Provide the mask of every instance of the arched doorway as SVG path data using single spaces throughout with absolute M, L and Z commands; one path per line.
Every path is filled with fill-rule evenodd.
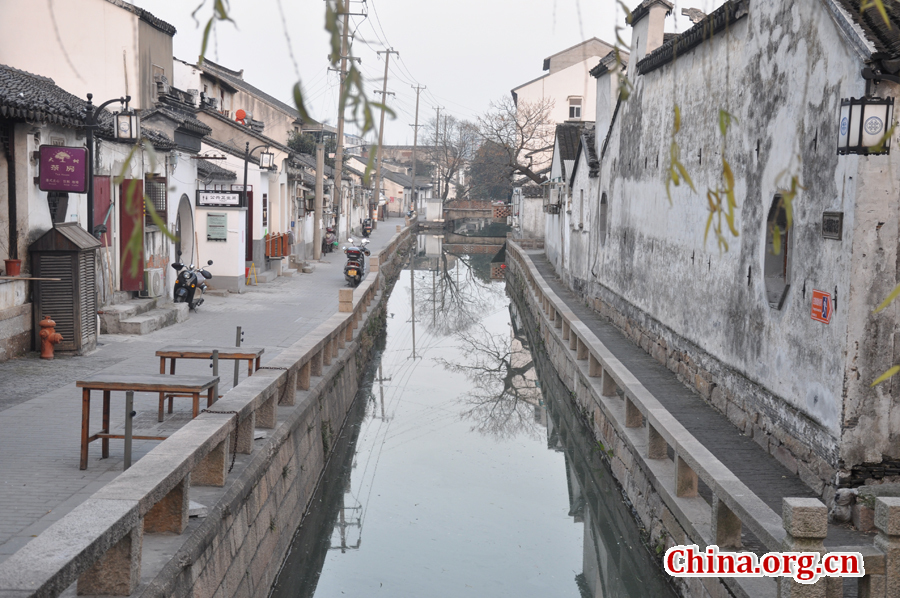
M 176 245 L 176 260 L 188 264 L 195 263 L 194 228 L 193 213 L 190 200 L 186 194 L 182 194 L 179 205 L 175 225 L 175 234 L 178 239 Z

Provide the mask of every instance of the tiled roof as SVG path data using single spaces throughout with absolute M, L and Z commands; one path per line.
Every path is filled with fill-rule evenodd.
M 4 65 L 0 65 L 0 115 L 7 118 L 59 125 L 75 128 L 83 128 L 85 110 L 87 102 L 57 86 L 52 79 L 23 71 Z M 152 129 L 141 127 L 142 137 L 152 143 L 156 149 L 167 150 L 174 148 L 175 144 L 165 135 Z M 105 109 L 98 116 L 100 127 L 96 132 L 96 136 L 108 139 L 114 139 L 114 128 L 113 115 Z
M 245 81 L 242 77 L 243 71 L 234 71 L 210 61 L 207 59 L 195 66 L 210 77 L 219 79 L 242 91 L 259 98 L 285 111 L 297 120 L 300 120 L 301 116 L 294 106 L 292 106 L 266 93 Z
M 521 189 L 523 197 L 532 198 L 543 198 L 543 188 L 539 185 L 533 183 L 531 184 L 523 185 Z
M 237 180 L 237 173 L 231 170 L 221 167 L 209 160 L 199 159 L 197 166 L 198 177 L 207 181 L 216 180 Z
M 666 0 L 643 0 L 639 5 L 632 10 L 630 16 L 627 20 L 627 23 L 632 26 L 648 15 L 652 6 L 658 4 L 667 8 L 667 11 L 671 11 L 674 5 Z
M 602 58 L 598 64 L 589 71 L 590 75 L 596 78 L 598 78 L 610 71 L 616 62 L 616 52 L 612 51 Z M 621 50 L 619 52 L 619 59 L 623 66 L 627 66 L 628 62 L 629 54 L 627 51 Z
M 143 9 L 122 0 L 106 0 L 108 2 L 135 14 L 142 20 L 158 30 L 163 32 L 173 37 L 176 32 L 176 28 L 172 25 L 160 19 L 149 12 Z
M 583 154 L 589 170 L 588 175 L 591 179 L 599 176 L 600 166 L 600 162 L 597 156 L 596 149 L 595 129 L 592 123 L 588 123 L 584 128 L 581 135 L 575 162 L 572 173 L 568 180 L 569 185 L 574 184 L 575 177 Z
M 883 4 L 891 25 L 886 24 L 880 12 L 872 2 L 864 11 L 860 12 L 861 0 L 835 0 L 840 6 L 844 8 L 864 32 L 866 36 L 875 46 L 877 54 L 885 54 L 881 58 L 889 58 L 893 59 L 900 58 L 900 5 L 896 2 L 884 0 Z
M 558 141 L 560 156 L 560 160 L 572 160 L 576 157 L 581 131 L 585 123 L 563 123 L 556 126 L 556 136 Z
M 720 7 L 685 32 L 671 39 L 639 61 L 637 65 L 637 73 L 643 75 L 674 61 L 676 56 L 682 56 L 705 41 L 710 40 L 732 24 L 747 16 L 749 12 L 749 0 L 729 0 Z
M 153 109 L 142 113 L 142 118 L 148 118 L 154 114 L 161 114 L 180 124 L 179 127 L 198 134 L 201 136 L 209 135 L 213 129 L 198 119 L 192 114 L 164 104 L 159 104 Z

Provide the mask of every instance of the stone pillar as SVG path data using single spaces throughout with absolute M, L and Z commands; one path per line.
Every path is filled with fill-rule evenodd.
M 332 358 L 333 339 L 329 339 L 325 341 L 324 347 L 322 351 L 323 366 L 330 366 Z
M 568 322 L 567 321 L 563 321 L 562 326 L 562 339 L 565 340 L 569 340 L 570 334 L 570 326 Z
M 352 342 L 353 338 L 353 327 L 351 324 L 347 324 L 344 329 L 345 339 L 346 342 Z
M 608 371 L 604 369 L 602 377 L 602 396 L 606 397 L 610 397 L 617 396 L 617 385 L 615 381 Z
M 576 350 L 578 345 L 578 340 L 577 336 L 574 331 L 570 330 L 569 345 L 569 349 L 572 350 Z
M 272 429 L 276 428 L 277 412 L 276 403 L 279 396 L 278 391 L 272 396 L 264 400 L 261 406 L 255 411 L 256 423 L 257 428 Z
M 817 498 L 784 498 L 782 514 L 783 524 L 786 533 L 783 549 L 787 551 L 816 552 L 825 553 L 824 542 L 828 530 L 827 507 Z M 826 590 L 827 578 L 821 578 L 816 584 L 803 584 L 795 582 L 788 577 L 778 577 L 778 598 L 827 598 Z
M 243 454 L 251 454 L 254 440 L 256 413 L 252 412 L 242 421 L 240 421 L 236 432 L 237 438 L 232 437 L 232 442 L 236 442 L 236 452 Z
M 378 256 L 371 256 L 370 261 L 370 271 L 373 272 L 377 272 L 379 269 L 380 264 L 380 260 Z
M 174 487 L 169 493 L 153 506 L 145 516 L 143 528 L 145 533 L 170 533 L 181 534 L 187 526 L 189 517 L 189 503 L 190 473 Z
M 135 591 L 140 580 L 142 539 L 143 535 L 143 524 L 139 521 L 119 542 L 112 547 L 89 569 L 80 576 L 77 581 L 77 595 L 87 595 L 129 596 Z
M 643 417 L 640 411 L 630 398 L 626 396 L 625 401 L 625 424 L 627 428 L 638 428 L 642 427 L 643 421 Z
M 885 554 L 885 597 L 890 598 L 900 598 L 900 497 L 877 497 L 875 508 L 875 525 L 878 531 L 875 541 L 875 546 Z
M 341 328 L 338 332 L 335 338 L 337 345 L 337 350 L 335 354 L 337 354 L 337 351 L 344 349 L 346 344 L 346 332 L 344 328 Z
M 578 342 L 576 354 L 576 360 L 587 360 L 589 352 L 587 346 L 582 339 L 578 339 Z
M 230 442 L 230 434 L 221 442 L 205 457 L 201 461 L 194 469 L 191 473 L 192 486 L 224 486 L 225 481 L 227 474 Z
M 600 363 L 593 354 L 589 354 L 589 377 L 598 377 L 602 376 L 603 369 Z
M 735 515 L 731 509 L 714 494 L 712 504 L 712 535 L 715 543 L 721 549 L 738 549 L 742 547 L 741 532 L 742 534 L 742 524 L 740 519 Z
M 553 311 L 556 317 L 552 318 L 551 318 L 555 323 L 555 327 L 557 328 L 561 328 L 563 323 L 563 319 L 561 315 L 558 311 L 554 310 Z
M 698 476 L 688 464 L 684 461 L 680 455 L 676 455 L 676 496 L 680 497 L 689 498 L 698 496 Z
M 349 313 L 353 311 L 353 289 L 339 289 L 339 312 L 344 313 Z
M 310 361 L 311 373 L 312 376 L 322 376 L 322 350 L 319 350 L 312 356 Z
M 285 387 L 280 394 L 277 404 L 291 406 L 295 405 L 296 390 L 299 386 L 299 368 L 293 367 L 287 371 L 287 378 L 285 382 Z
M 311 363 L 312 362 L 308 361 L 300 367 L 297 378 L 297 389 L 302 390 L 309 390 L 310 386 L 311 367 Z
M 663 436 L 659 434 L 653 425 L 648 422 L 648 458 L 656 460 L 667 459 L 668 455 L 668 446 Z

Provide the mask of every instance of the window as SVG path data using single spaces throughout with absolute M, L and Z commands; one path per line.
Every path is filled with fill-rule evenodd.
M 582 99 L 581 97 L 569 97 L 569 119 L 574 119 L 581 120 Z
M 791 247 L 791 232 L 787 225 L 787 213 L 784 206 L 783 197 L 777 193 L 774 197 L 768 214 L 766 226 L 766 241 L 764 261 L 764 275 L 767 299 L 771 307 L 775 309 L 781 309 L 790 287 Z
M 145 185 L 146 201 L 148 205 L 152 205 L 163 222 L 167 222 L 167 185 L 165 177 L 153 174 L 147 174 L 145 178 Z M 149 225 L 154 223 L 149 211 L 145 208 L 145 224 Z
M 599 236 L 601 244 L 605 244 L 607 233 L 608 207 L 608 201 L 607 194 L 604 192 L 601 197 L 599 209 Z

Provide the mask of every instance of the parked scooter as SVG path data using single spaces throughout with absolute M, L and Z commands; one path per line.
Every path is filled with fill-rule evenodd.
M 367 219 L 363 220 L 362 227 L 362 233 L 363 237 L 368 238 L 372 232 L 373 226 L 372 220 L 367 218 Z
M 344 268 L 344 273 L 345 279 L 349 285 L 355 287 L 359 285 L 365 275 L 367 270 L 366 257 L 371 255 L 367 247 L 369 243 L 369 239 L 362 239 L 358 246 L 353 245 L 354 241 L 352 238 L 347 238 L 350 245 L 343 248 L 344 252 L 347 256 L 347 261 Z
M 333 227 L 327 227 L 325 235 L 322 242 L 322 253 L 331 253 L 338 244 L 338 241 Z
M 203 269 L 197 268 L 192 264 L 186 267 L 180 262 L 171 263 L 171 267 L 178 272 L 175 283 L 174 290 L 174 303 L 188 303 L 191 310 L 195 310 L 204 302 L 203 294 L 207 287 L 205 281 L 213 277 L 207 270 Z M 211 266 L 214 262 L 210 260 L 206 263 Z

